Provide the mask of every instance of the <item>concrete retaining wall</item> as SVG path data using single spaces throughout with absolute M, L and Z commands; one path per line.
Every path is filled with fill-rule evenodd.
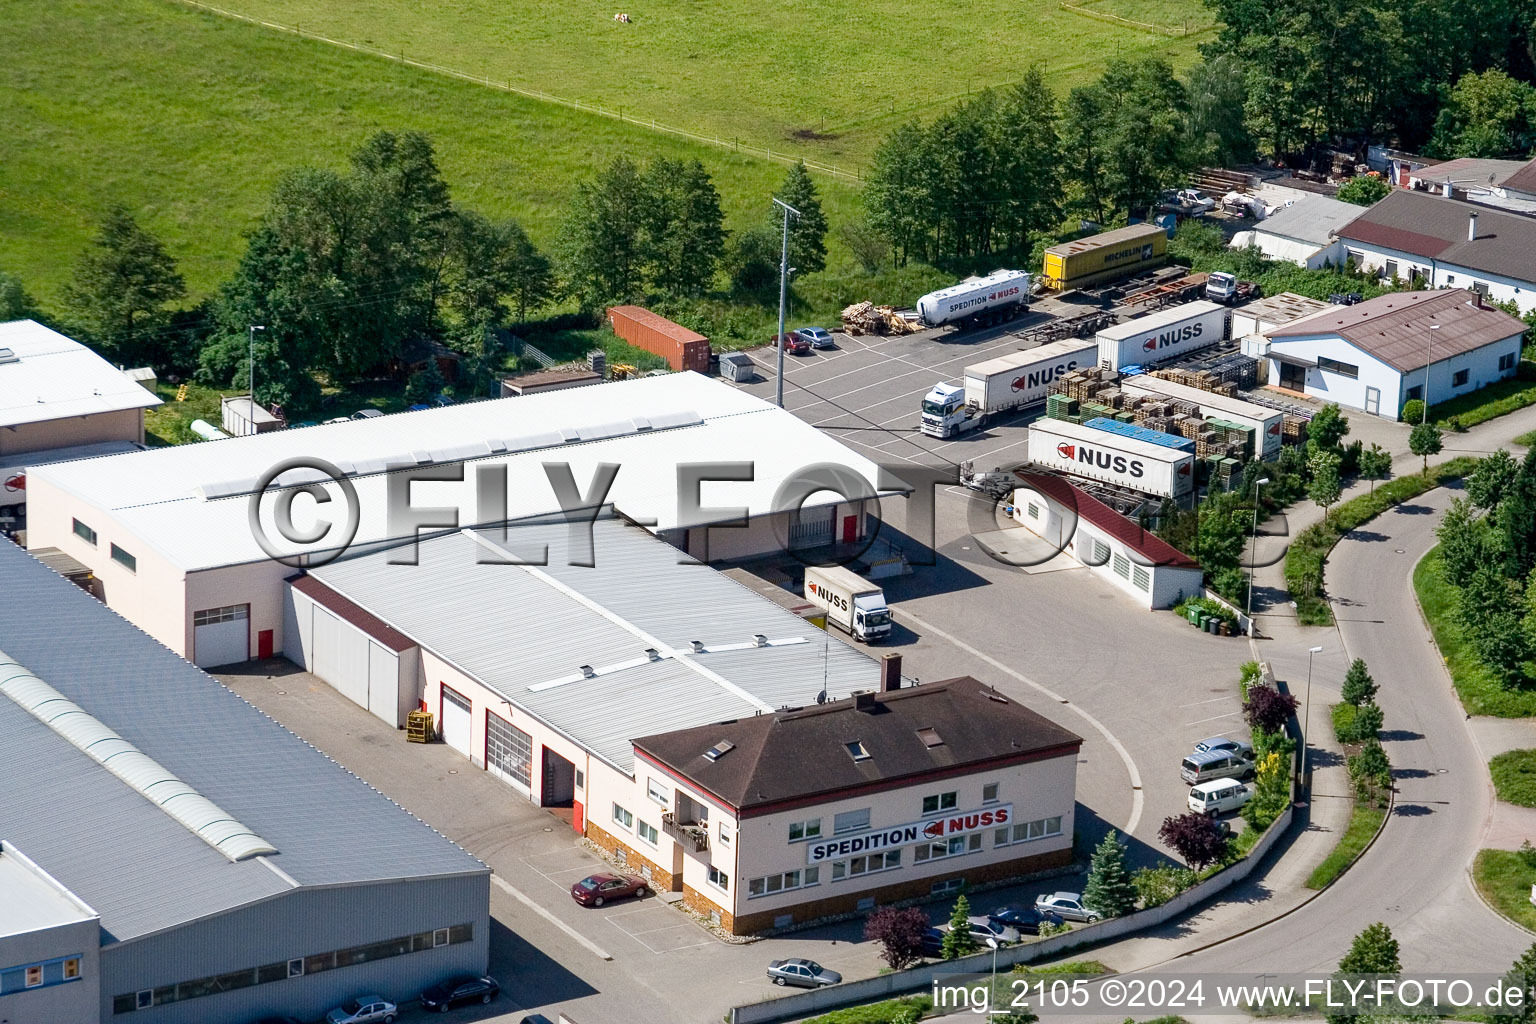
M 1185 914 L 1198 905 L 1248 877 L 1290 827 L 1294 810 L 1289 806 L 1260 839 L 1247 858 L 1196 885 L 1160 907 L 1079 927 L 1069 932 L 998 950 L 996 962 L 999 969 L 1056 957 L 1076 948 L 1104 943 L 1147 928 L 1156 927 Z M 731 1024 L 762 1024 L 803 1018 L 831 1010 L 931 989 L 934 980 L 959 974 L 983 974 L 992 970 L 993 954 L 989 951 L 956 960 L 936 962 L 902 971 L 733 1008 L 729 1017 Z

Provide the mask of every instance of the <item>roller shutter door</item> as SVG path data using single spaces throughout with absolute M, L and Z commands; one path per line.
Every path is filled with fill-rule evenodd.
M 193 661 L 197 666 L 206 668 L 227 665 L 249 660 L 249 636 L 248 605 L 241 605 L 194 611 Z
M 442 686 L 442 734 L 444 742 L 467 757 L 471 757 L 472 713 L 472 705 L 470 701 L 447 686 Z

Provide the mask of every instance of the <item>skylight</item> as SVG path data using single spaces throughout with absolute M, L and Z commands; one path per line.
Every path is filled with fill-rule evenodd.
M 705 752 L 703 756 L 712 762 L 717 761 L 735 748 L 735 744 L 728 740 L 721 740 Z
M 932 748 L 940 745 L 944 742 L 937 732 L 935 728 L 929 727 L 925 727 L 917 730 L 917 734 L 927 748 Z
M 855 740 L 844 745 L 855 762 L 861 762 L 870 759 L 870 754 L 861 741 Z

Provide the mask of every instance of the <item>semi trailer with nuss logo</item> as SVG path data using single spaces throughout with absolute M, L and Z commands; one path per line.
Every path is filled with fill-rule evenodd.
M 1191 492 L 1195 485 L 1195 457 L 1193 453 L 1066 421 L 1042 418 L 1029 426 L 1028 461 L 1039 467 L 1152 495 L 1177 499 Z
M 1218 303 L 1202 300 L 1171 307 L 1103 329 L 1098 334 L 1098 366 L 1116 370 L 1133 365 L 1150 366 L 1217 344 L 1227 337 L 1229 311 Z
M 965 368 L 962 386 L 940 382 L 922 400 L 921 433 L 938 438 L 948 438 L 981 426 L 1000 414 L 1044 402 L 1051 382 L 1073 368 L 1093 365 L 1098 345 L 1093 340 L 1067 339 L 973 364 Z
M 891 633 L 891 615 L 880 586 L 841 566 L 822 567 L 808 566 L 805 573 L 804 592 L 806 599 L 826 610 L 828 623 L 850 634 L 854 639 L 869 642 L 877 641 Z

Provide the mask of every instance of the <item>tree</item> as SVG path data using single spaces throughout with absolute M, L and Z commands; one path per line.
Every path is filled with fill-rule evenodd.
M 961 894 L 955 903 L 948 927 L 942 939 L 941 950 L 943 959 L 951 960 L 966 956 L 976 951 L 978 947 L 975 939 L 970 933 L 970 906 L 967 896 Z
M 672 296 L 695 296 L 710 288 L 724 251 L 727 234 L 723 226 L 720 196 L 700 160 L 678 161 L 663 158 L 652 161 L 642 176 L 641 252 L 644 257 L 646 280 L 656 288 Z
M 1199 870 L 1210 864 L 1218 862 L 1226 855 L 1228 842 L 1227 836 L 1217 830 L 1215 823 L 1205 815 L 1195 812 L 1190 812 L 1166 818 L 1159 829 L 1159 838 L 1173 850 L 1192 868 Z
M 735 290 L 749 295 L 766 293 L 778 287 L 781 239 L 778 233 L 767 227 L 758 226 L 736 233 L 727 248 L 724 258 L 724 268 Z
M 1480 508 L 1492 510 L 1496 508 L 1518 473 L 1520 466 L 1506 449 L 1499 449 L 1480 460 L 1466 481 L 1467 493 L 1473 504 Z
M 881 944 L 881 957 L 893 970 L 900 971 L 921 959 L 923 952 L 923 939 L 929 927 L 927 913 L 916 907 L 897 908 L 885 907 L 874 910 L 867 918 L 864 929 L 864 939 Z
M 1191 144 L 1199 154 L 1202 165 L 1223 167 L 1252 160 L 1255 155 L 1254 143 L 1243 118 L 1248 92 L 1246 69 L 1233 54 L 1219 54 L 1189 68 L 1185 83 L 1190 105 L 1188 130 Z
M 20 278 L 0 270 L 0 323 L 26 319 L 38 320 L 41 316 L 34 299 L 26 290 Z
M 1182 183 L 1200 159 L 1206 141 L 1190 138 L 1191 107 L 1188 93 L 1167 62 L 1157 57 L 1114 64 L 1093 84 L 1076 88 L 1069 95 L 1063 120 L 1063 150 L 1070 176 L 1082 186 L 1085 209 L 1101 222 L 1119 212 L 1146 210 L 1155 203 L 1161 190 Z
M 1409 442 L 1410 451 L 1423 457 L 1423 473 L 1427 475 L 1427 459 L 1429 455 L 1441 453 L 1443 447 L 1441 431 L 1436 425 L 1422 422 L 1413 427 L 1410 433 Z
M 1468 157 L 1525 159 L 1536 146 L 1536 88 L 1496 67 L 1483 72 L 1469 72 L 1458 79 L 1437 114 L 1427 152 L 1445 158 Z
M 428 403 L 437 398 L 444 390 L 446 383 L 436 358 L 429 354 L 424 366 L 413 374 L 407 383 L 404 395 L 405 400 L 410 404 Z
M 1372 206 L 1390 193 L 1392 186 L 1387 180 L 1376 174 L 1368 174 L 1355 177 L 1341 185 L 1336 195 L 1340 201 L 1366 207 Z
M 1496 1012 L 1491 1015 L 1491 1024 L 1533 1024 L 1536 1020 L 1536 1002 L 1529 997 L 1529 993 L 1536 987 L 1536 944 L 1532 944 L 1514 961 L 1509 972 L 1505 975 L 1504 984 L 1506 988 L 1517 988 L 1527 993 L 1527 997 L 1518 1008 L 1510 1008 L 1510 1012 L 1500 1013 Z
M 1338 964 L 1339 972 L 1347 974 L 1398 974 L 1401 970 L 1399 943 L 1394 939 L 1388 926 L 1379 922 L 1369 926 L 1355 937 L 1348 951 Z
M 1360 475 L 1371 481 L 1371 492 L 1374 493 L 1375 482 L 1380 479 L 1386 479 L 1391 473 L 1392 458 L 1389 452 L 1381 448 L 1378 443 L 1372 442 L 1371 447 L 1361 452 L 1359 460 L 1359 471 Z
M 1459 498 L 1453 500 L 1436 531 L 1440 544 L 1441 562 L 1446 580 L 1459 588 L 1465 587 L 1475 572 L 1491 558 L 1501 557 L 1497 544 L 1498 539 L 1489 525 L 1487 518 L 1479 516 L 1470 500 Z
M 595 179 L 578 184 L 568 206 L 556 248 L 557 262 L 568 294 L 574 295 L 585 309 L 593 309 L 609 301 L 625 301 L 639 296 L 643 285 L 644 265 L 642 228 L 646 206 L 645 187 L 636 164 L 622 156 L 614 159 Z
M 800 217 L 791 217 L 789 228 L 789 261 L 802 274 L 818 272 L 825 269 L 827 220 L 821 206 L 817 189 L 802 160 L 791 166 L 776 196 L 781 201 L 799 211 Z M 779 227 L 783 211 L 774 206 L 771 219 Z
M 169 304 L 185 296 L 185 283 L 172 258 L 158 238 L 140 226 L 126 207 L 112 206 L 104 216 L 96 236 L 76 264 L 71 282 L 63 289 L 63 302 L 76 325 L 112 359 L 134 365 L 155 348 L 155 333 L 170 319 Z
M 1332 450 L 1338 447 L 1344 437 L 1351 433 L 1348 418 L 1344 416 L 1336 403 L 1327 403 L 1318 410 L 1307 424 L 1307 436 L 1309 441 L 1315 441 L 1320 449 Z
M 1251 512 L 1241 508 L 1242 496 L 1229 492 L 1205 499 L 1199 511 L 1196 556 L 1207 572 L 1213 577 L 1226 570 L 1240 567 L 1250 523 Z
M 928 214 L 924 207 L 924 174 L 919 162 L 919 151 L 924 141 L 924 131 L 920 121 L 912 120 L 901 125 L 884 138 L 876 148 L 863 194 L 863 200 L 870 227 L 889 243 L 898 267 L 903 266 L 912 258 L 925 258 Z
M 1279 733 L 1294 714 L 1299 702 L 1294 696 L 1282 693 L 1270 686 L 1256 685 L 1249 688 L 1248 696 L 1243 705 L 1244 720 L 1253 728 L 1270 733 Z
M 844 245 L 857 261 L 865 274 L 872 275 L 879 272 L 890 256 L 890 244 L 884 236 L 873 228 L 867 219 L 854 218 L 842 222 L 837 231 Z
M 1341 691 L 1342 700 L 1356 706 L 1373 703 L 1379 688 L 1369 673 L 1366 663 L 1363 659 L 1357 658 L 1351 662 L 1343 681 Z
M 1526 628 L 1522 596 L 1519 586 L 1496 567 L 1483 566 L 1474 571 L 1461 591 L 1457 613 L 1468 634 L 1479 659 L 1499 676 L 1501 683 L 1507 687 L 1524 682 L 1524 664 L 1533 654 L 1531 633 Z
M 1083 904 L 1106 918 L 1118 917 L 1134 911 L 1137 897 L 1136 889 L 1125 862 L 1126 849 L 1117 832 L 1112 829 L 1096 849 L 1091 859 L 1089 875 L 1083 894 Z
M 1520 469 L 1501 500 L 1497 516 L 1498 529 L 1502 534 L 1506 573 L 1513 578 L 1525 579 L 1536 565 L 1536 446 L 1527 451 Z
M 1319 450 L 1309 462 L 1312 478 L 1308 486 L 1308 497 L 1324 509 L 1326 523 L 1328 519 L 1328 510 L 1331 505 L 1339 500 L 1342 494 L 1342 485 L 1340 477 L 1340 457 L 1332 452 Z

